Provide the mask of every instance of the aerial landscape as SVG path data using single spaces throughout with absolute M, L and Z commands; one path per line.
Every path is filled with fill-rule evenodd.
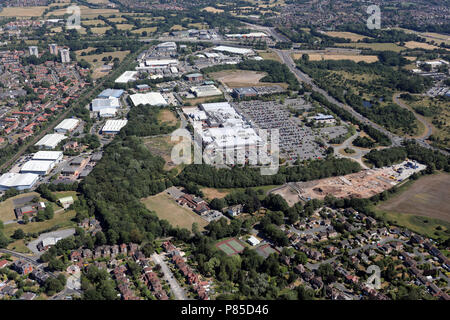
M 366 300 L 450 300 L 450 7 L 448 1 L 352 0 L 0 0 L 0 300 L 60 300 L 71 301 L 138 300 L 164 305 L 159 299 L 180 302 L 179 315 L 267 315 L 274 312 L 262 302 L 246 309 L 231 301 Z M 229 303 L 222 309 L 201 309 L 204 300 Z

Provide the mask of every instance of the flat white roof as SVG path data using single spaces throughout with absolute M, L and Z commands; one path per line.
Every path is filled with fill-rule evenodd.
M 31 186 L 36 182 L 39 177 L 39 175 L 31 173 L 27 173 L 23 174 L 19 173 L 4 173 L 0 178 L 0 186 L 9 188 L 25 186 Z
M 97 98 L 93 100 L 92 99 L 91 106 L 92 111 L 98 111 L 105 108 L 118 108 L 120 107 L 120 103 L 118 98 L 111 97 L 109 98 Z
M 146 66 L 163 66 L 173 64 L 178 64 L 178 60 L 174 59 L 164 59 L 158 60 L 152 59 L 154 60 L 146 60 L 145 63 Z
M 39 151 L 34 154 L 32 159 L 35 160 L 50 160 L 55 161 L 63 157 L 63 152 L 61 151 Z
M 205 85 L 201 86 L 194 86 L 189 89 L 193 92 L 198 96 L 208 96 L 221 95 L 222 93 L 216 86 L 212 85 Z
M 58 144 L 60 142 L 65 139 L 67 139 L 67 137 L 61 134 L 54 133 L 56 134 L 48 134 L 45 136 L 34 145 L 38 146 L 42 146 L 54 149 Z
M 30 160 L 23 165 L 21 169 L 21 172 L 47 172 L 53 168 L 54 166 L 54 161 L 34 160 Z
M 102 129 L 102 132 L 118 132 L 127 124 L 128 120 L 124 119 L 122 120 L 107 120 L 105 124 Z
M 249 54 L 253 53 L 253 50 L 251 49 L 241 48 L 226 46 L 220 46 L 216 47 L 212 50 L 219 51 L 220 51 L 232 53 L 246 55 L 244 54 Z
M 75 119 L 71 118 L 70 119 L 66 119 L 64 120 L 55 127 L 55 131 L 58 130 L 64 130 L 68 131 L 72 130 L 79 124 L 80 120 L 79 119 Z
M 99 109 L 99 113 L 100 117 L 110 116 L 114 116 L 117 112 L 117 109 L 113 108 L 105 108 L 100 110 Z
M 161 94 L 157 92 L 151 92 L 149 93 L 145 93 L 141 94 L 141 93 L 131 95 L 130 97 L 134 105 L 135 106 L 149 104 L 153 106 L 162 105 L 167 105 L 167 102 Z
M 230 37 L 235 38 L 233 37 L 239 38 L 244 37 L 267 37 L 267 35 L 265 33 L 261 32 L 249 32 L 251 33 L 241 34 L 226 34 L 226 37 Z
M 125 71 L 123 74 L 118 77 L 115 81 L 115 83 L 126 83 L 130 81 L 135 81 L 138 74 L 138 72 L 136 71 Z

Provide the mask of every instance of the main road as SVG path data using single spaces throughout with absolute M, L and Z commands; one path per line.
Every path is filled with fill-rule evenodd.
M 329 95 L 326 91 L 318 87 L 310 77 L 306 74 L 301 71 L 297 68 L 295 63 L 291 56 L 293 52 L 292 50 L 285 50 L 273 49 L 274 52 L 276 52 L 285 65 L 291 70 L 299 81 L 304 82 L 310 85 L 313 91 L 315 91 L 323 95 L 328 101 L 349 112 L 359 121 L 374 128 L 388 136 L 391 140 L 393 146 L 400 146 L 405 139 L 402 137 L 396 135 L 379 125 L 373 122 L 357 112 L 351 107 L 338 101 L 333 97 Z M 439 151 L 445 155 L 449 155 L 450 153 L 440 149 L 433 147 L 426 142 L 424 138 L 411 138 L 423 147 Z

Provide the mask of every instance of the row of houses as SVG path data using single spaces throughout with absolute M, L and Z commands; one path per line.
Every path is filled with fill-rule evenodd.
M 187 283 L 193 286 L 194 291 L 196 292 L 201 300 L 210 300 L 207 292 L 209 289 L 209 283 L 206 281 L 201 281 L 199 275 L 187 264 L 185 260 L 181 255 L 185 255 L 180 251 L 169 241 L 163 243 L 163 247 L 171 256 L 172 261 L 177 267 L 181 272 L 183 276 L 187 279 Z

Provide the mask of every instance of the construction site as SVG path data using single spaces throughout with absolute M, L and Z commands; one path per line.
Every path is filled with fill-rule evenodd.
M 281 195 L 288 203 L 291 206 L 300 201 L 308 201 L 312 199 L 324 199 L 326 195 L 331 195 L 337 198 L 368 198 L 391 188 L 406 179 L 414 173 L 423 170 L 426 166 L 407 160 L 403 163 L 378 169 L 370 169 L 347 175 L 304 182 L 291 182 L 272 190 L 271 193 Z

